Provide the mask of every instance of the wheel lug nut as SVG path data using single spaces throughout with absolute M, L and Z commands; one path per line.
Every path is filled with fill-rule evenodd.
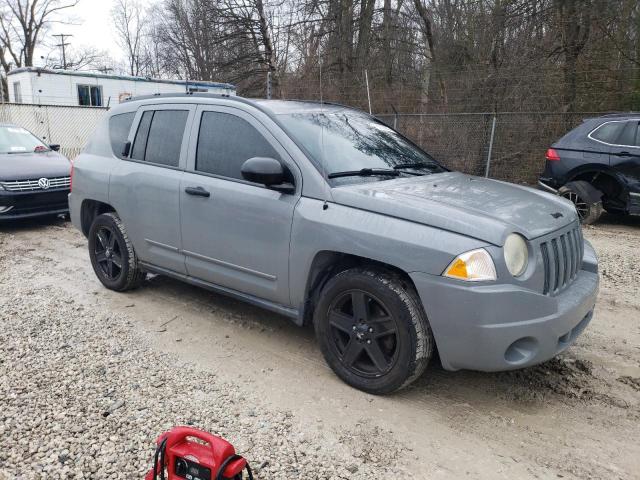
M 354 325 L 352 328 L 352 330 L 356 331 L 354 330 L 356 330 L 356 326 Z
M 367 344 L 371 344 L 371 340 L 369 340 L 371 339 L 367 340 Z
M 373 328 L 369 327 L 371 328 L 368 329 L 369 333 L 373 333 Z

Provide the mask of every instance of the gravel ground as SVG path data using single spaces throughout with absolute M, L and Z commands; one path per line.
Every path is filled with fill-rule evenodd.
M 595 319 L 576 345 L 557 358 L 537 367 L 507 373 L 445 372 L 435 364 L 411 387 L 392 397 L 372 397 L 345 386 L 326 368 L 308 330 L 299 329 L 277 315 L 161 277 L 148 280 L 142 289 L 123 295 L 105 290 L 95 279 L 86 255 L 86 239 L 66 223 L 29 222 L 0 230 L 0 478 L 141 478 L 150 466 L 156 435 L 176 424 L 190 424 L 226 437 L 252 463 L 259 479 L 400 478 L 640 478 L 640 445 L 637 441 L 640 421 L 640 293 L 639 277 L 640 221 L 606 217 L 602 224 L 584 230 L 601 257 L 602 288 Z
M 5 306 L 0 314 L 0 375 L 3 380 L 0 386 L 0 464 L 7 478 L 143 478 L 153 454 L 153 440 L 159 433 L 177 424 L 191 425 L 228 438 L 250 461 L 260 478 L 370 478 L 374 475 L 397 475 L 399 471 L 394 466 L 399 447 L 387 448 L 380 444 L 381 432 L 363 425 L 367 442 L 360 454 L 355 456 L 347 450 L 329 449 L 292 429 L 291 413 L 267 408 L 254 398 L 249 399 L 239 385 L 219 380 L 215 374 L 197 371 L 192 365 L 183 363 L 170 354 L 161 355 L 150 351 L 145 339 L 134 330 L 128 316 L 108 314 L 100 304 L 89 305 L 78 303 L 56 287 L 35 288 L 12 268 L 3 268 L 0 274 L 0 296 Z

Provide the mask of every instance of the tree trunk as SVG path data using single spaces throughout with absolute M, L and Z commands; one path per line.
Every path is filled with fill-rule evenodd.
M 391 6 L 391 0 L 384 0 L 383 13 L 382 40 L 384 60 L 384 78 L 385 82 L 389 87 L 392 83 L 393 77 L 393 56 L 391 52 L 392 11 Z
M 355 56 L 357 65 L 357 71 L 360 72 L 367 64 L 369 59 L 371 32 L 375 3 L 375 0 L 361 0 L 361 8 L 358 26 L 358 39 Z

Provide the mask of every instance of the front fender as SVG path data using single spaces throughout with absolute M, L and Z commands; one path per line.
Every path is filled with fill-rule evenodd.
M 331 203 L 324 209 L 322 200 L 303 197 L 298 204 L 294 213 L 291 239 L 290 258 L 290 295 L 291 305 L 302 308 L 305 300 L 308 276 L 315 257 L 320 252 L 335 252 L 361 257 L 392 266 L 407 273 L 416 272 L 439 275 L 453 259 L 457 255 L 463 252 L 487 246 L 486 242 L 455 233 L 402 219 Z

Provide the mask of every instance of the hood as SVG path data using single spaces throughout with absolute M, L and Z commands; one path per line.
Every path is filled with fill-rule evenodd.
M 71 163 L 66 157 L 57 152 L 49 151 L 51 152 L 35 153 L 5 154 L 0 154 L 0 181 L 25 180 L 32 179 L 60 177 L 70 175 Z
M 515 231 L 530 240 L 556 230 L 577 220 L 577 214 L 572 203 L 567 200 L 549 193 L 518 185 L 454 172 L 447 172 L 438 174 L 338 187 L 331 190 L 334 201 L 340 204 L 393 216 L 473 237 L 497 245 L 502 245 L 507 235 Z

